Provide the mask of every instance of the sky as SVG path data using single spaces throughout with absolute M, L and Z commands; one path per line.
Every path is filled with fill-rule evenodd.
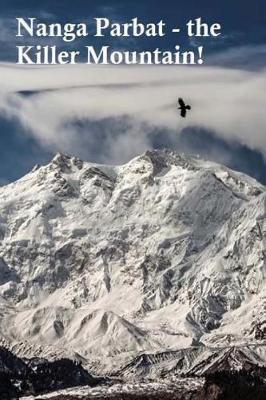
M 47 163 L 58 150 L 76 155 L 88 161 L 117 164 L 129 161 L 133 157 L 151 148 L 171 148 L 177 151 L 198 154 L 249 174 L 266 184 L 266 110 L 266 4 L 264 0 L 227 0 L 221 1 L 205 0 L 125 1 L 47 0 L 40 3 L 35 0 L 0 0 L 0 186 L 24 176 L 35 164 Z M 85 65 L 46 67 L 16 66 L 16 45 L 23 44 L 35 45 L 34 39 L 16 39 L 16 17 L 36 17 L 38 21 L 48 23 L 87 22 L 96 17 L 106 17 L 115 22 L 128 22 L 136 16 L 142 23 L 165 21 L 169 29 L 176 26 L 184 27 L 188 20 L 200 17 L 209 24 L 217 22 L 222 25 L 222 35 L 218 38 L 189 38 L 185 35 L 176 36 L 170 32 L 163 38 L 86 38 L 67 44 L 60 39 L 39 39 L 38 44 L 54 44 L 63 49 L 79 49 L 89 44 L 98 47 L 109 45 L 118 50 L 152 50 L 158 47 L 164 50 L 172 50 L 177 43 L 184 48 L 194 49 L 200 45 L 204 46 L 205 64 L 201 66 L 92 66 Z M 176 108 L 178 96 L 184 97 L 192 106 L 192 111 L 186 120 L 180 120 Z

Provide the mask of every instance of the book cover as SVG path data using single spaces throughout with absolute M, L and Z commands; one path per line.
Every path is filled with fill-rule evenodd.
M 191 0 L 166 1 L 0 0 L 1 11 L 0 20 L 0 399 L 7 399 L 229 399 L 266 399 L 266 294 L 265 290 L 266 142 L 266 2 Z

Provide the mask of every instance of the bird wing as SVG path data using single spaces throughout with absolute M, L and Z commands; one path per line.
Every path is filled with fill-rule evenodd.
M 179 98 L 178 100 L 179 104 L 181 107 L 185 107 L 185 104 L 182 98 Z
M 182 108 L 181 111 L 181 117 L 185 118 L 187 113 L 186 108 Z

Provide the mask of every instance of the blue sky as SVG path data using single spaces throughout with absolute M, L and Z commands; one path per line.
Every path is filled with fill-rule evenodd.
M 59 140 L 45 140 L 35 123 L 25 122 L 21 111 L 18 117 L 14 112 L 11 116 L 4 108 L 0 110 L 0 184 L 11 181 L 25 174 L 34 164 L 47 162 L 56 151 L 68 151 L 73 148 L 73 152 L 89 160 L 102 162 L 107 161 L 116 162 L 127 161 L 119 154 L 119 145 L 132 146 L 131 141 L 124 143 L 123 138 L 126 129 L 132 133 L 132 140 L 139 141 L 136 131 L 146 129 L 145 138 L 135 146 L 135 152 L 141 151 L 146 147 L 170 147 L 182 151 L 197 153 L 207 158 L 211 158 L 252 175 L 266 184 L 264 141 L 262 131 L 254 142 L 250 139 L 253 135 L 252 128 L 243 136 L 234 134 L 237 129 L 236 121 L 231 128 L 228 124 L 224 135 L 220 125 L 201 123 L 200 117 L 188 124 L 175 135 L 173 124 L 154 124 L 133 126 L 133 120 L 126 115 L 118 116 L 113 111 L 107 115 L 108 118 L 90 116 L 68 118 L 59 126 L 67 127 L 67 134 L 72 138 L 66 146 L 63 135 Z M 249 78 L 251 82 L 266 68 L 266 2 L 262 0 L 244 1 L 236 0 L 212 1 L 214 0 L 150 1 L 87 1 L 83 0 L 69 1 L 49 1 L 39 2 L 35 0 L 0 0 L 0 62 L 15 62 L 16 56 L 15 47 L 17 43 L 15 17 L 37 17 L 39 21 L 50 22 L 85 22 L 94 17 L 108 17 L 114 21 L 125 22 L 136 16 L 143 22 L 156 22 L 163 19 L 170 29 L 176 25 L 183 26 L 190 19 L 202 17 L 204 21 L 211 23 L 218 22 L 222 24 L 222 36 L 217 41 L 211 38 L 205 39 L 200 42 L 205 47 L 206 67 L 220 67 L 227 69 L 243 70 L 254 74 Z M 192 45 L 184 35 L 177 36 L 169 34 L 163 38 L 113 39 L 112 45 L 116 48 L 135 50 L 147 50 L 159 47 L 165 50 L 171 49 L 178 43 L 185 47 Z M 108 39 L 101 40 L 90 38 L 90 43 L 99 46 L 109 44 Z M 23 108 L 28 104 L 27 96 L 16 93 L 16 101 L 24 101 Z M 234 86 L 232 74 L 231 93 L 241 90 L 242 86 Z M 106 155 L 111 144 L 116 149 L 111 158 Z M 88 39 L 78 42 L 75 46 L 83 46 Z M 217 75 L 217 90 L 220 90 L 221 81 Z M 182 86 L 182 96 L 186 97 L 186 87 Z M 254 98 L 256 95 L 256 87 L 252 87 Z M 239 123 L 239 132 L 243 129 L 242 123 Z M 260 115 L 256 113 L 256 125 Z M 133 95 L 138 97 L 137 88 Z M 72 137 L 76 138 L 77 144 L 75 145 Z M 259 130 L 264 124 L 258 124 Z M 135 154 L 129 152 L 128 157 Z M 27 90 L 27 84 L 22 88 Z M 37 96 L 35 100 L 42 101 Z M 65 43 L 58 44 L 66 47 Z
M 89 21 L 94 17 L 109 17 L 115 21 L 126 22 L 132 18 L 137 17 L 144 22 L 156 22 L 162 19 L 166 22 L 169 30 L 176 25 L 184 26 L 188 20 L 202 17 L 204 21 L 210 23 L 219 22 L 222 26 L 223 37 L 219 40 L 207 39 L 203 41 L 207 53 L 216 52 L 232 47 L 254 45 L 264 45 L 266 41 L 266 3 L 262 0 L 255 0 L 251 2 L 247 0 L 230 0 L 218 1 L 208 0 L 146 1 L 89 1 L 84 0 L 68 1 L 70 0 L 60 1 L 47 0 L 41 3 L 35 0 L 9 0 L 1 0 L 1 22 L 5 25 L 6 33 L 10 33 L 10 41 L 5 40 L 6 45 L 1 49 L 1 60 L 15 60 L 14 43 L 14 32 L 16 28 L 14 17 L 18 16 L 25 17 L 37 17 L 40 21 L 51 22 L 76 22 Z M 171 48 L 176 44 L 177 36 L 169 34 L 163 38 L 139 38 L 133 42 L 127 39 L 119 40 L 121 47 L 129 47 L 144 49 L 149 49 L 159 46 L 164 49 Z M 184 34 L 179 36 L 178 41 L 185 46 L 188 41 Z M 98 37 L 94 42 L 101 44 Z

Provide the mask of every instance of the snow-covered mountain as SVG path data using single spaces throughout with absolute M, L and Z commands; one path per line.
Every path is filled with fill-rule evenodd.
M 265 245 L 266 191 L 264 186 L 247 176 L 214 163 L 168 151 L 149 151 L 122 166 L 106 166 L 83 162 L 77 158 L 59 154 L 46 166 L 37 166 L 24 178 L 0 189 L 0 332 L 2 343 L 21 355 L 53 357 L 59 355 L 79 358 L 93 370 L 101 373 L 116 370 L 126 370 L 135 360 L 152 357 L 159 363 L 166 361 L 157 354 L 169 354 L 175 368 L 180 351 L 184 353 L 186 370 L 194 370 L 206 360 L 211 359 L 218 363 L 231 353 L 229 347 L 244 348 L 245 357 L 250 353 L 261 365 L 266 361 L 266 336 Z

